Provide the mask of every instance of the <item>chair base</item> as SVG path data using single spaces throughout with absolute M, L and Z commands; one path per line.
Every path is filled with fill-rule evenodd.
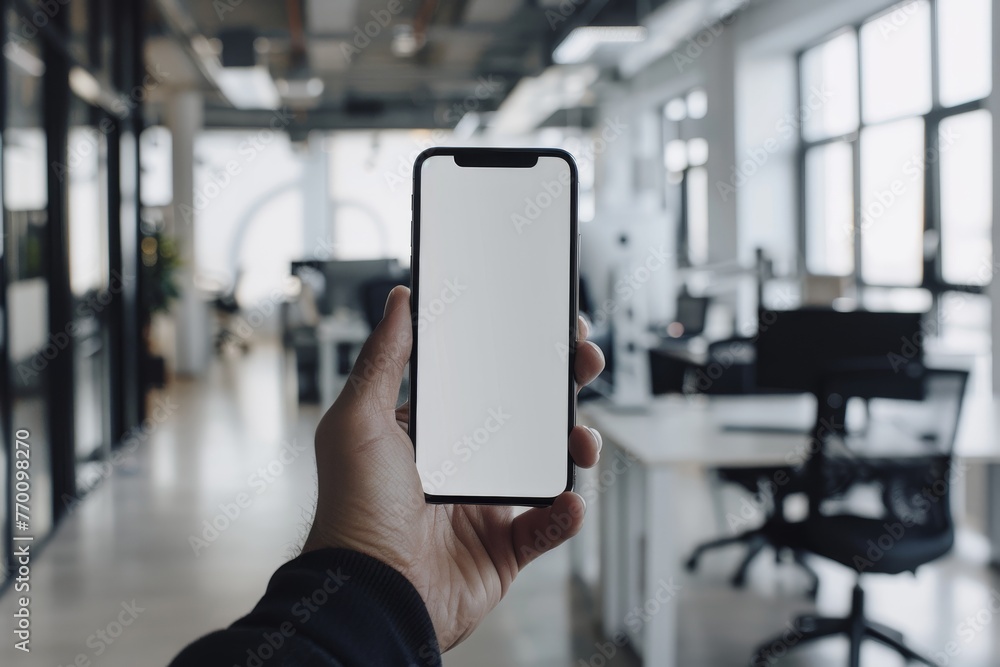
M 918 662 L 933 667 L 938 664 L 907 646 L 901 633 L 889 627 L 867 619 L 864 615 L 864 594 L 860 584 L 856 584 L 853 592 L 850 616 L 846 618 L 831 618 L 806 615 L 798 617 L 785 632 L 758 646 L 750 663 L 755 667 L 763 667 L 773 664 L 791 650 L 804 643 L 834 636 L 845 635 L 850 639 L 849 667 L 860 667 L 860 651 L 862 643 L 865 639 L 875 640 L 893 649 L 908 661 Z
M 701 557 L 708 551 L 735 544 L 747 544 L 747 552 L 731 579 L 731 584 L 738 589 L 745 586 L 748 569 L 754 559 L 767 546 L 774 546 L 774 542 L 770 537 L 765 527 L 748 531 L 729 537 L 717 539 L 697 546 L 684 565 L 689 572 L 696 570 Z M 815 599 L 818 593 L 819 579 L 818 575 L 806 561 L 804 552 L 792 549 L 793 561 L 805 572 L 809 579 L 810 585 L 807 594 L 810 599 Z

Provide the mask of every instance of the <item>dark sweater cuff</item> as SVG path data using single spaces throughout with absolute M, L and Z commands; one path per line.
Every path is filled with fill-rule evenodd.
M 265 596 L 250 614 L 236 622 L 233 627 L 274 628 L 287 637 L 298 635 L 323 648 L 345 665 L 415 665 L 431 667 L 440 665 L 440 652 L 432 622 L 422 599 L 411 583 L 399 572 L 378 560 L 358 552 L 341 549 L 321 549 L 304 554 L 280 567 L 271 578 Z

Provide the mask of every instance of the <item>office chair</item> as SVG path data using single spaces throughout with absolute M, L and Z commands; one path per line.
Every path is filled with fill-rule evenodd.
M 759 393 L 755 379 L 756 358 L 753 340 L 748 338 L 733 338 L 709 344 L 706 366 L 691 370 L 685 382 L 686 389 L 712 395 L 741 395 Z M 782 534 L 781 529 L 785 521 L 782 511 L 783 500 L 789 495 L 803 489 L 793 482 L 782 486 L 766 496 L 765 518 L 761 526 L 730 536 L 703 543 L 696 547 L 685 564 L 689 571 L 695 571 L 702 555 L 711 550 L 733 545 L 747 545 L 747 551 L 731 579 L 732 586 L 739 588 L 745 586 L 748 569 L 756 557 L 769 545 L 775 550 L 775 557 L 779 560 L 786 547 L 780 540 Z M 796 480 L 792 466 L 767 466 L 749 468 L 717 468 L 715 473 L 720 482 L 734 484 L 751 494 L 763 493 L 768 482 L 775 480 L 781 472 L 789 479 Z M 814 599 L 818 592 L 819 577 L 806 562 L 803 553 L 797 549 L 790 549 L 793 560 L 806 574 L 810 582 L 807 595 Z
M 804 473 L 810 481 L 810 515 L 802 522 L 786 525 L 782 540 L 800 550 L 824 557 L 854 570 L 859 576 L 853 590 L 851 612 L 846 618 L 831 618 L 808 615 L 801 616 L 793 623 L 800 635 L 791 647 L 786 632 L 759 646 L 750 664 L 768 665 L 779 649 L 783 652 L 807 642 L 838 635 L 847 635 L 850 641 L 849 667 L 859 667 L 861 644 L 866 639 L 873 639 L 897 651 L 905 659 L 933 666 L 938 664 L 906 645 L 900 632 L 865 617 L 861 574 L 895 574 L 912 571 L 947 554 L 954 544 L 954 526 L 950 504 L 952 452 L 968 375 L 964 370 L 929 370 L 924 374 L 924 400 L 872 399 L 872 417 L 860 442 L 869 448 L 906 443 L 915 455 L 903 457 L 858 457 L 857 439 L 849 434 L 834 437 L 818 453 L 807 462 Z M 883 514 L 878 518 L 856 512 L 824 513 L 825 506 L 840 501 L 859 487 L 875 488 L 879 493 Z M 834 456 L 832 444 L 843 444 L 846 456 Z

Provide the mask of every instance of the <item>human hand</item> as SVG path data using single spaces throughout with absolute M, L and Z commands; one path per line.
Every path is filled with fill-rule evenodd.
M 328 547 L 353 549 L 378 559 L 402 573 L 419 592 L 430 614 L 442 652 L 464 640 L 503 598 L 517 574 L 534 558 L 566 541 L 581 529 L 585 508 L 583 497 L 571 492 L 561 493 L 550 507 L 529 509 L 515 517 L 512 507 L 426 504 L 407 428 L 409 405 L 395 408 L 403 372 L 410 357 L 412 338 L 409 290 L 398 286 L 388 296 L 384 318 L 365 344 L 343 392 L 323 417 L 316 431 L 316 452 L 319 486 L 316 516 L 302 552 Z M 589 327 L 581 317 L 575 365 L 578 387 L 591 382 L 605 366 L 601 349 L 586 340 Z M 586 427 L 575 426 L 569 436 L 569 451 L 576 465 L 590 468 L 597 463 L 601 446 L 600 434 Z

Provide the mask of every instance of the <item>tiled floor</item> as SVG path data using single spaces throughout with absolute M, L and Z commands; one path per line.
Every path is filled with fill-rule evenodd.
M 163 665 L 187 642 L 244 614 L 260 595 L 271 572 L 294 552 L 310 519 L 315 482 L 311 445 L 318 408 L 296 406 L 282 380 L 285 370 L 276 348 L 262 346 L 245 358 L 216 363 L 204 383 L 178 382 L 160 399 L 164 418 L 138 448 L 68 518 L 32 567 L 32 654 L 15 652 L 7 629 L 0 647 L 0 666 L 68 666 L 81 657 L 98 667 Z M 570 581 L 567 551 L 547 555 L 524 572 L 512 592 L 472 638 L 445 656 L 446 667 L 539 667 L 634 666 L 640 663 L 625 649 L 605 661 L 590 613 L 589 593 Z M 1000 614 L 989 613 L 990 592 L 1000 591 L 1000 578 L 983 567 L 982 544 L 966 537 L 956 555 L 911 577 L 872 578 L 868 585 L 872 615 L 897 626 L 923 648 L 935 652 L 955 640 L 960 653 L 943 664 L 973 667 L 1000 666 Z M 724 584 L 724 574 L 736 554 L 726 553 L 706 558 L 706 571 L 687 583 L 681 601 L 680 666 L 745 665 L 755 643 L 782 628 L 795 612 L 807 609 L 794 573 L 776 569 L 765 557 L 756 564 L 751 590 L 736 593 Z M 851 578 L 833 566 L 824 566 L 820 608 L 833 614 L 846 611 Z M 846 643 L 835 639 L 790 655 L 779 665 L 843 665 Z M 902 663 L 876 646 L 865 651 L 866 664 L 891 667 Z M 248 493 L 253 503 L 227 522 L 222 509 L 240 493 Z M 16 601 L 9 590 L 0 600 L 0 618 L 10 620 Z M 277 459 L 282 446 L 296 455 L 288 466 Z M 205 529 L 205 521 L 224 527 L 218 533 Z M 118 634 L 120 617 L 130 621 Z M 193 536 L 207 542 L 195 549 Z

